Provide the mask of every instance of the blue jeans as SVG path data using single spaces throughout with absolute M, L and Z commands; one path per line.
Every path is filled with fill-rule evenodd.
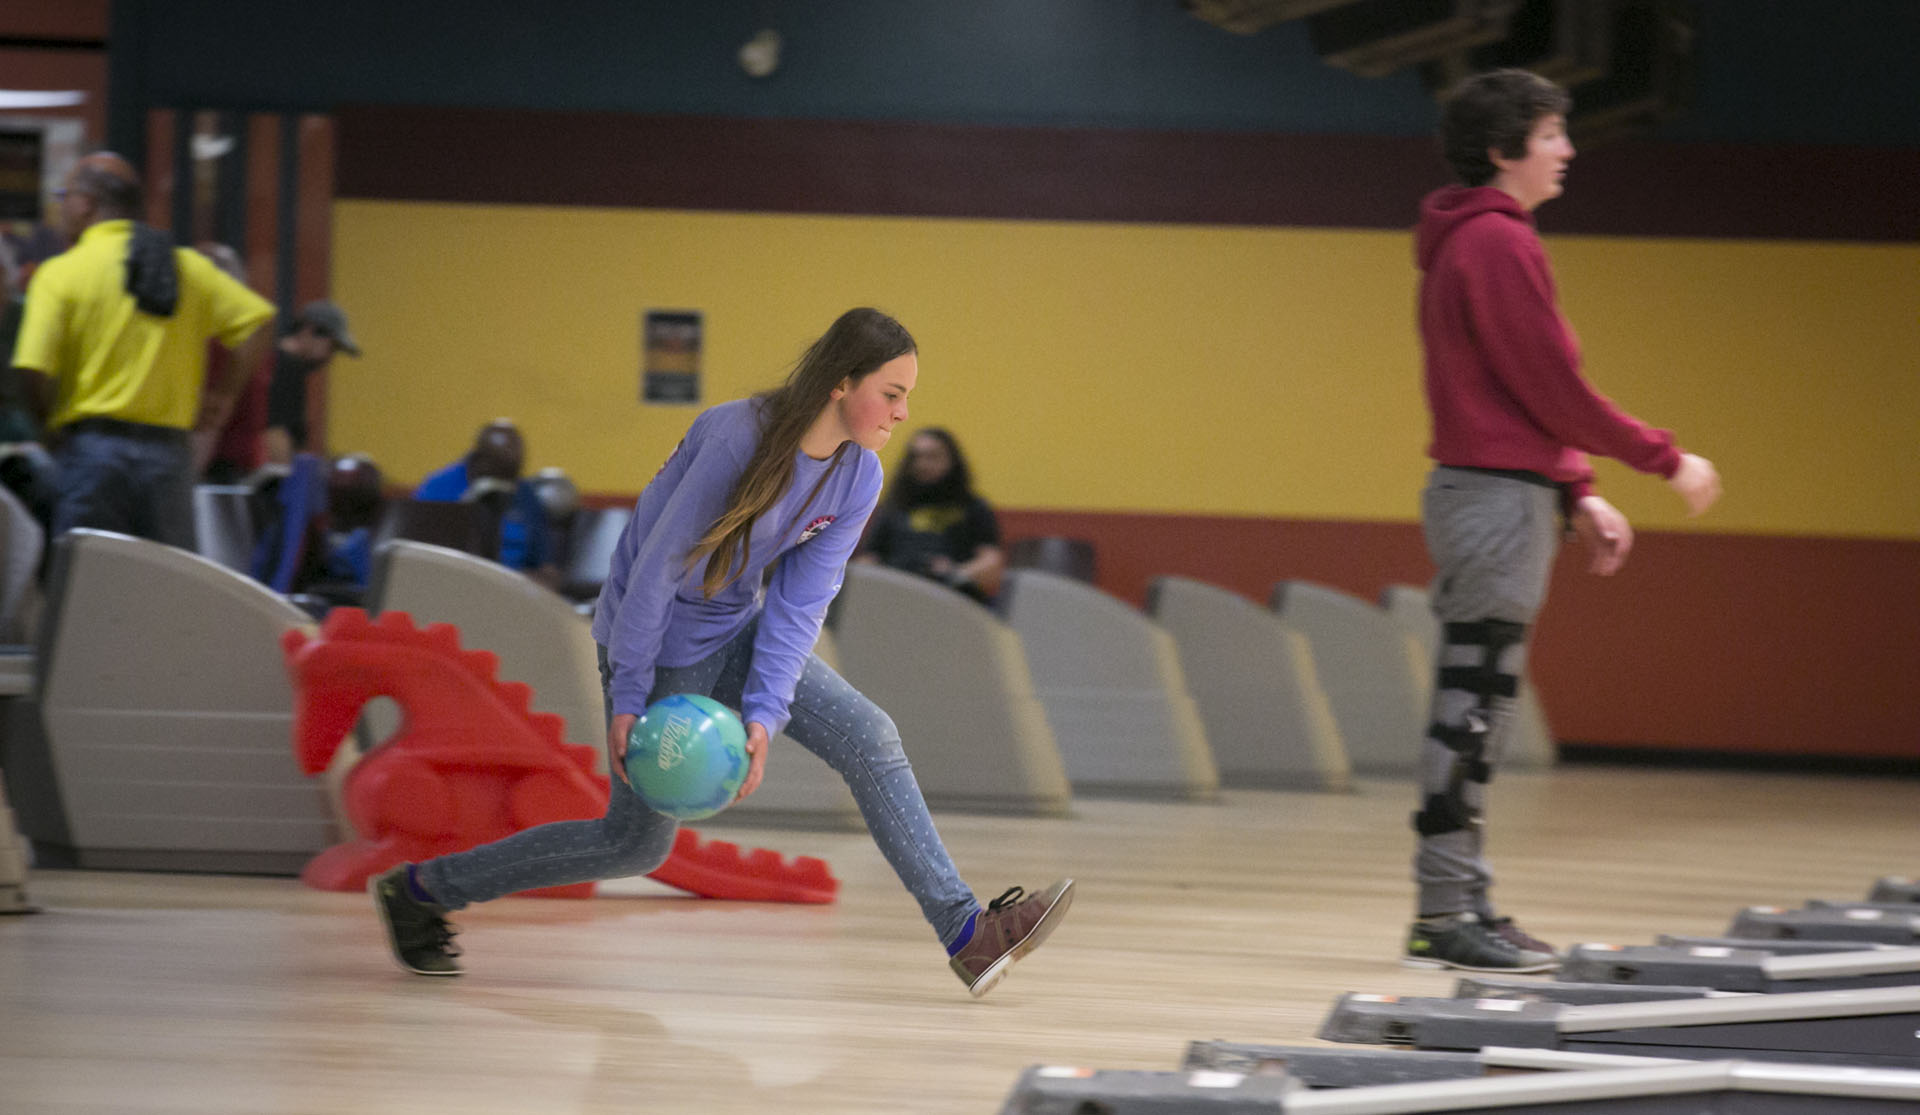
M 810 657 L 797 686 L 786 734 L 837 770 L 847 782 L 875 841 L 944 944 L 954 940 L 979 905 L 960 878 L 937 834 L 891 718 L 816 657 Z M 651 810 L 616 777 L 606 815 L 598 820 L 548 823 L 480 847 L 427 861 L 418 867 L 418 879 L 439 903 L 453 910 L 518 891 L 645 874 L 659 866 L 670 853 L 679 822 Z M 658 668 L 650 701 L 678 693 L 706 694 L 737 710 L 750 666 L 756 621 L 706 659 L 690 665 Z M 603 694 L 611 680 L 605 647 L 599 653 Z
M 184 431 L 96 419 L 76 422 L 53 456 L 59 468 L 58 491 L 51 532 L 56 537 L 74 528 L 92 528 L 134 535 L 189 550 L 196 549 L 192 507 L 193 482 L 188 434 Z

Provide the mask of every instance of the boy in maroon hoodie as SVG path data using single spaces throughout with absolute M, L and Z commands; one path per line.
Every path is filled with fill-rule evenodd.
M 1483 790 L 1500 756 L 1524 662 L 1528 629 L 1542 604 L 1559 536 L 1567 526 L 1591 549 L 1591 572 L 1607 576 L 1622 567 L 1632 544 L 1631 526 L 1620 512 L 1594 492 L 1589 452 L 1665 478 L 1696 515 L 1720 495 L 1719 479 L 1711 462 L 1677 448 L 1673 435 L 1626 415 L 1584 381 L 1576 338 L 1558 310 L 1552 274 L 1532 221 L 1532 209 L 1558 195 L 1574 150 L 1565 131 L 1569 96 L 1554 83 L 1522 70 L 1502 70 L 1469 78 L 1448 97 L 1439 131 L 1445 155 L 1460 181 L 1425 198 L 1415 243 L 1421 280 L 1419 315 L 1435 465 L 1422 497 L 1423 525 L 1437 573 L 1431 601 L 1443 629 L 1432 715 L 1421 758 L 1422 808 L 1415 814 L 1417 911 L 1404 958 L 1410 965 L 1510 972 L 1547 971 L 1559 963 L 1555 951 L 1494 912 L 1488 893 L 1493 878 L 1481 851 Z

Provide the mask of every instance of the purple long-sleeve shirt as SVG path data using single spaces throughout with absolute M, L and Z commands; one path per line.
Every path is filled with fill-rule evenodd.
M 773 736 L 785 727 L 797 683 L 820 630 L 828 606 L 841 587 L 844 568 L 877 501 L 883 473 L 875 453 L 848 443 L 835 464 L 796 453 L 794 478 L 783 496 L 754 523 L 745 572 L 709 601 L 703 594 L 704 559 L 688 568 L 687 555 L 722 512 L 760 437 L 757 401 L 748 399 L 720 404 L 702 413 L 638 500 L 634 515 L 619 541 L 596 610 L 592 635 L 608 649 L 612 670 L 611 695 L 615 714 L 643 713 L 658 666 L 686 666 L 710 656 L 761 612 L 741 708 L 746 722 L 759 722 Z

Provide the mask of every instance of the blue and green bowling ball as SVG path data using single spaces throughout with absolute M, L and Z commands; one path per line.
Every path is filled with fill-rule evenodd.
M 745 729 L 738 715 L 721 703 L 701 694 L 681 694 L 665 697 L 649 706 L 629 732 L 625 764 L 629 782 L 650 809 L 683 821 L 699 820 L 718 813 L 733 801 L 749 770 Z

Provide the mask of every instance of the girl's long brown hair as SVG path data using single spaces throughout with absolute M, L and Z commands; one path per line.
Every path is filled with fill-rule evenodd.
M 902 324 L 881 311 L 863 307 L 847 311 L 803 353 L 782 386 L 757 395 L 761 432 L 759 442 L 729 497 L 728 506 L 695 545 L 687 559 L 689 569 L 704 558 L 703 593 L 709 600 L 738 578 L 750 564 L 750 535 L 755 522 L 784 495 L 793 480 L 795 456 L 803 436 L 832 398 L 832 391 L 844 381 L 856 384 L 889 361 L 916 351 L 915 343 Z M 845 444 L 808 498 L 809 505 L 838 463 Z

